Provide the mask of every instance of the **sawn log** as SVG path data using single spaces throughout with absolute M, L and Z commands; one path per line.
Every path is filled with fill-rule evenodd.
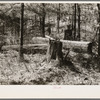
M 78 52 L 85 52 L 92 53 L 92 42 L 82 41 L 76 41 L 64 40 L 60 40 L 63 44 L 63 49 L 68 49 Z M 32 40 L 33 44 L 48 44 L 49 40 L 50 38 L 50 40 L 54 40 L 55 39 L 51 37 L 46 35 L 45 38 L 39 37 L 34 37 Z
M 77 52 L 85 52 L 92 53 L 92 43 L 91 42 L 77 41 L 62 40 L 59 41 L 61 41 L 63 45 L 63 49 L 68 49 L 73 50 Z M 48 43 L 49 43 L 49 39 L 52 40 L 53 40 L 55 39 L 48 36 L 45 37 L 47 38 L 39 37 L 35 37 L 32 39 L 32 43 L 34 44 L 28 44 L 23 46 L 23 48 L 28 49 L 32 49 L 30 48 L 35 49 L 47 49 Z M 19 45 L 4 45 L 6 46 L 2 46 L 1 50 L 9 50 L 10 49 L 19 50 Z

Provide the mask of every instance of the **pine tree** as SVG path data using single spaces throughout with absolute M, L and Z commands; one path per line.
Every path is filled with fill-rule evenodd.
M 21 3 L 21 13 L 20 26 L 20 49 L 19 53 L 20 61 L 24 60 L 23 59 L 23 31 L 24 23 L 23 25 L 24 21 L 24 3 Z

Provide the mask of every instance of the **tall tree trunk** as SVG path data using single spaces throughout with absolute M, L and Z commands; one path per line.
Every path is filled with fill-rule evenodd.
M 72 26 L 72 36 L 74 40 L 74 15 L 73 17 L 74 13 L 74 6 L 72 6 L 72 24 L 71 22 Z
M 23 59 L 23 31 L 24 19 L 24 3 L 21 3 L 21 14 L 20 27 L 20 49 L 19 53 L 20 61 L 24 60 Z
M 42 35 L 42 30 L 41 32 L 42 28 L 42 22 L 41 17 L 40 15 L 39 20 L 40 24 L 39 22 L 40 28 L 40 32 Z
M 49 13 L 47 19 L 48 17 L 48 32 L 50 36 L 51 33 L 51 29 L 50 20 L 50 16 Z
M 3 27 L 2 32 L 4 36 L 5 33 L 5 22 L 3 22 Z
M 18 23 L 17 29 L 18 33 L 18 38 L 20 35 L 20 25 Z
M 59 31 L 60 21 L 60 3 L 58 4 L 57 17 L 57 32 L 59 35 Z
M 98 19 L 99 27 L 99 31 L 98 44 L 98 54 L 100 57 L 100 4 L 97 4 L 98 8 L 99 20 Z
M 35 13 L 34 19 L 35 21 L 35 26 L 36 24 L 37 18 L 35 17 L 37 17 Z
M 74 40 L 76 40 L 76 4 L 74 4 Z
M 42 3 L 43 10 L 41 11 L 43 12 L 42 19 L 42 26 L 41 29 L 42 27 L 41 33 L 42 31 L 42 37 L 45 37 L 45 5 L 46 4 Z
M 80 42 L 80 5 L 78 5 L 78 39 Z
M 42 19 L 42 37 L 45 37 L 45 16 L 43 16 Z
M 5 34 L 6 28 L 6 21 L 4 13 L 3 15 L 3 28 L 2 26 L 3 30 L 2 28 L 2 33 Z

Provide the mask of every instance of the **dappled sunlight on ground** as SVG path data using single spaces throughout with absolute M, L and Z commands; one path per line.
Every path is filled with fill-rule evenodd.
M 91 55 L 87 54 L 79 54 L 71 51 L 68 56 L 66 64 L 62 65 L 62 67 L 57 66 L 56 62 L 57 61 L 53 60 L 49 63 L 46 62 L 46 56 L 43 54 L 38 53 L 36 54 L 24 54 L 24 62 L 19 62 L 18 52 L 13 50 L 8 50 L 10 51 L 5 51 L 1 53 L 0 54 L 0 84 L 5 85 L 9 84 L 18 85 L 39 85 L 60 85 L 95 85 L 100 84 L 100 74 L 97 67 L 96 60 L 94 65 L 94 58 L 91 59 Z M 79 69 L 80 73 L 77 73 L 73 68 L 74 67 Z M 89 58 L 91 60 L 88 62 Z

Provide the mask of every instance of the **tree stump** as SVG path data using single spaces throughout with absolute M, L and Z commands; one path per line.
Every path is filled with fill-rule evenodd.
M 64 32 L 64 40 L 73 40 L 72 33 L 71 25 L 68 25 L 66 30 Z
M 49 44 L 47 52 L 47 60 L 48 64 L 51 60 L 52 59 L 56 60 L 56 62 L 57 60 L 60 67 L 62 64 L 63 59 L 62 46 L 62 42 L 61 42 L 58 40 L 49 40 Z
M 64 40 L 73 40 L 72 34 L 72 30 L 68 30 L 70 29 L 64 31 Z

